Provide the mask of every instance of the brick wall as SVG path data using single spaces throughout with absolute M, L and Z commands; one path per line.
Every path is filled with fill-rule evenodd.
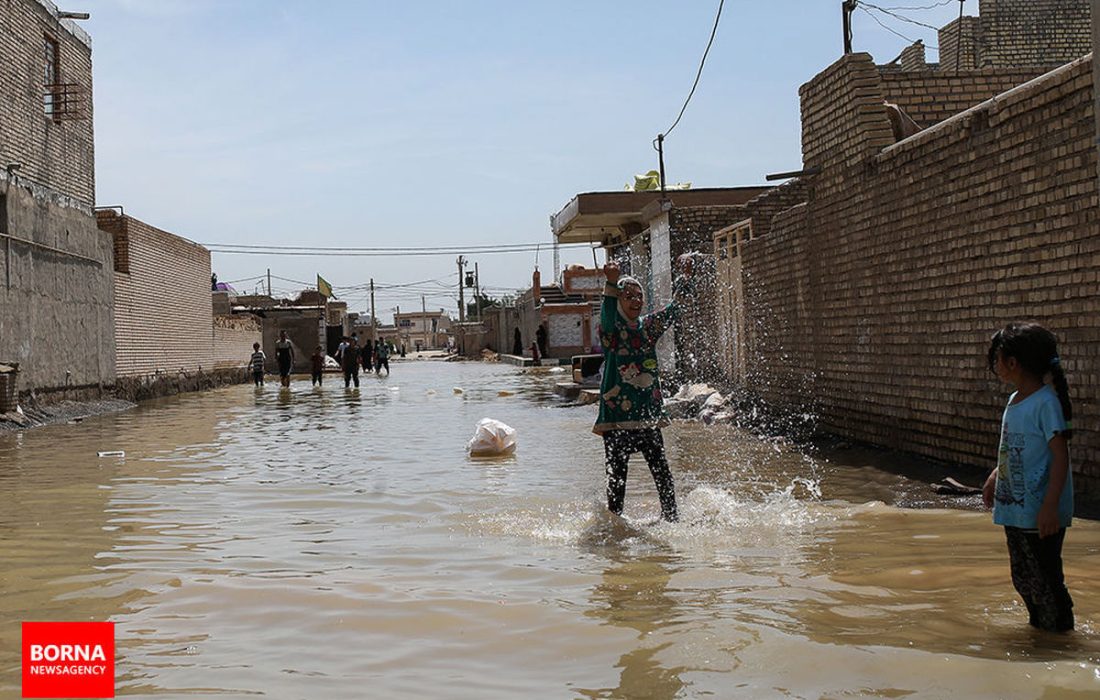
M 980 0 L 981 41 L 980 58 L 982 67 L 1051 66 L 1067 63 L 1091 51 L 1091 28 L 1089 0 Z
M 18 175 L 71 197 L 88 206 L 94 203 L 94 152 L 92 110 L 92 72 L 90 38 L 70 20 L 57 20 L 57 7 L 46 0 L 0 0 L 0 148 L 0 165 L 15 162 L 23 163 Z M 55 119 L 45 113 L 44 102 L 46 75 L 45 39 L 47 35 L 58 42 L 60 81 L 77 85 L 83 96 L 72 103 L 75 118 Z
M 898 58 L 898 62 L 902 70 L 910 71 L 915 70 L 925 70 L 929 67 L 926 61 L 926 55 L 925 46 L 919 40 L 903 49 Z
M 952 71 L 882 72 L 881 89 L 886 100 L 898 104 L 919 126 L 928 127 L 1032 79 L 1043 73 L 1041 69 L 986 69 L 982 70 L 956 73 Z
M 148 375 L 166 372 L 208 370 L 213 367 L 212 329 L 213 319 L 210 286 L 210 252 L 200 245 L 153 227 L 129 216 L 120 216 L 112 211 L 99 211 L 97 217 L 100 228 L 115 235 L 115 255 L 126 255 L 128 272 L 115 272 L 115 311 L 116 369 L 119 377 Z
M 1081 59 L 892 146 L 880 136 L 890 130 L 885 115 L 869 107 L 882 101 L 882 87 L 869 79 L 870 56 L 849 55 L 802 88 L 805 165 L 821 164 L 807 208 L 779 214 L 770 233 L 743 246 L 747 324 L 757 330 L 749 349 L 758 366 L 750 384 L 778 404 L 813 406 L 824 429 L 947 461 L 986 465 L 994 458 L 1006 390 L 985 367 L 985 354 L 991 332 L 1012 319 L 1035 319 L 1058 333 L 1075 407 L 1074 469 L 1100 478 L 1100 249 L 1097 169 L 1091 59 Z
M 939 68 L 949 72 L 975 70 L 980 65 L 979 56 L 980 22 L 979 18 L 971 16 L 964 16 L 947 24 L 938 31 L 939 55 Z
M 253 350 L 253 343 L 262 342 L 262 323 L 258 318 L 248 315 L 214 315 L 213 320 L 212 347 L 212 362 L 214 368 L 247 367 Z

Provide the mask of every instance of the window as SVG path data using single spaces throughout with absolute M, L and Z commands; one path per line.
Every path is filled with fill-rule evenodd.
M 45 60 L 44 69 L 44 113 L 56 119 L 59 115 L 60 99 L 58 92 L 58 87 L 60 83 L 60 49 L 58 41 L 49 35 L 44 35 L 44 56 Z

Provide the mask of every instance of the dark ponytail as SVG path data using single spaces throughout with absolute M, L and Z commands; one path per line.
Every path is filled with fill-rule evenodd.
M 1050 331 L 1035 323 L 1016 322 L 1007 325 L 993 336 L 987 358 L 991 371 L 995 371 L 998 357 L 1015 358 L 1023 370 L 1041 380 L 1049 373 L 1062 408 L 1067 427 L 1063 434 L 1068 440 L 1071 436 L 1072 406 L 1069 395 L 1068 385 L 1058 352 L 1056 337 Z
M 1068 383 L 1063 369 L 1062 368 L 1060 359 L 1056 356 L 1053 360 L 1050 369 L 1052 381 L 1060 402 L 1067 427 L 1063 434 L 1068 441 L 1072 436 L 1072 405 L 1070 400 Z

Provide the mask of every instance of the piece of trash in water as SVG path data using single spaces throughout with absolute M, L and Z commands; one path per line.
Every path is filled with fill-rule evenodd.
M 462 394 L 464 393 L 464 389 L 460 387 L 453 387 L 453 393 L 457 395 Z
M 489 457 L 509 455 L 515 451 L 516 445 L 516 430 L 502 422 L 489 418 L 484 418 L 478 422 L 473 438 L 469 441 L 467 448 L 471 457 Z
M 121 450 L 114 451 L 100 451 L 97 453 L 99 458 L 110 457 L 125 457 L 125 452 Z
M 512 396 L 516 393 L 515 392 L 507 390 L 502 390 L 498 391 L 498 396 L 501 397 L 507 397 Z
M 554 367 L 549 370 L 550 373 L 564 373 L 565 369 L 559 366 L 558 367 Z
M 427 389 L 426 395 L 436 395 L 437 391 L 433 389 L 429 389 L 428 391 Z
M 397 392 L 395 391 L 400 391 L 400 387 L 391 387 L 390 386 L 389 391 Z

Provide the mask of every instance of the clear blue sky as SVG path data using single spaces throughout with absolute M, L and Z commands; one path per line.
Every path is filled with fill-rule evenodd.
M 548 218 L 579 192 L 622 189 L 633 175 L 657 167 L 651 141 L 673 122 L 687 94 L 714 21 L 718 0 L 651 1 L 567 0 L 550 3 L 496 0 L 378 2 L 242 0 L 100 0 L 94 3 L 65 2 L 62 10 L 90 10 L 93 45 L 98 204 L 123 204 L 128 214 L 200 243 L 348 246 L 482 245 L 551 240 Z M 801 167 L 798 87 L 835 60 L 842 51 L 839 0 L 728 0 L 699 88 L 680 124 L 666 142 L 667 179 L 707 187 L 762 184 L 765 174 Z M 345 289 L 373 278 L 379 286 L 439 279 L 436 283 L 378 293 L 378 316 L 387 321 L 395 306 L 418 310 L 425 290 L 428 308 L 455 309 L 456 257 L 278 257 L 214 254 L 213 267 L 223 282 L 271 274 L 312 284 L 320 272 L 357 311 L 370 309 L 363 293 Z M 530 285 L 533 254 L 468 255 L 479 264 L 482 284 L 493 294 Z M 886 63 L 908 44 L 861 11 L 855 13 L 855 47 Z M 912 18 L 937 27 L 958 15 L 955 0 L 934 9 L 901 11 Z M 935 32 L 879 14 L 880 20 L 902 34 L 935 46 Z M 878 0 L 881 8 L 934 6 L 943 0 Z M 590 252 L 564 254 L 563 262 L 592 262 Z M 274 288 L 290 293 L 303 285 L 275 279 Z M 548 249 L 538 259 L 545 276 L 553 269 Z M 977 14 L 977 0 L 966 0 L 966 14 Z M 251 291 L 255 280 L 235 285 Z

